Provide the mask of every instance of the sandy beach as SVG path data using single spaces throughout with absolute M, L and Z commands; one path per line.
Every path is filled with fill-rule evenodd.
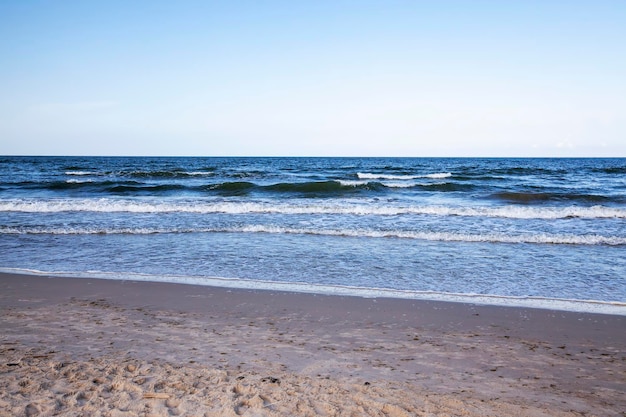
M 228 289 L 172 284 L 0 274 L 0 416 L 172 416 L 563 416 L 626 416 L 626 317 L 533 309 L 408 300 L 361 298 Z

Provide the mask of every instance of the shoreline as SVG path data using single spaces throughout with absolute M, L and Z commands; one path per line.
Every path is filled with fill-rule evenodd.
M 572 416 L 578 415 L 621 416 L 626 404 L 622 393 L 626 391 L 626 316 L 406 299 L 368 298 L 115 280 L 64 278 L 0 273 L 1 346 L 0 351 L 0 410 L 7 410 L 7 415 L 46 415 L 69 412 L 97 415 L 216 415 L 469 415 Z
M 327 296 L 339 296 L 363 298 L 388 298 L 393 299 L 448 302 L 465 304 L 528 308 L 549 310 L 626 316 L 626 302 L 614 301 L 550 298 L 539 296 L 514 296 L 462 293 L 451 293 L 431 291 L 398 290 L 386 288 L 371 288 L 312 284 L 301 282 L 288 282 L 242 279 L 236 278 L 160 275 L 137 273 L 94 272 L 85 273 L 51 272 L 5 268 L 0 268 L 1 274 L 80 279 L 99 279 L 119 281 L 153 282 L 241 290 L 264 291 L 274 291 L 301 294 L 311 294 Z

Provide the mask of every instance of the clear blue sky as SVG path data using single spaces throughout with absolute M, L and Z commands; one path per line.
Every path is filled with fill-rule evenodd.
M 122 155 L 513 156 L 626 156 L 626 1 L 475 0 L 459 1 L 126 1 L 0 0 L 0 154 Z

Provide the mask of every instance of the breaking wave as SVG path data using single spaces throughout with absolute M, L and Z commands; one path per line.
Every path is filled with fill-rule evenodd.
M 143 235 L 150 234 L 210 233 L 259 233 L 282 234 L 311 235 L 343 237 L 392 238 L 452 242 L 474 242 L 520 244 L 520 243 L 535 244 L 595 245 L 626 245 L 626 238 L 613 236 L 550 234 L 542 233 L 536 234 L 510 235 L 494 233 L 480 234 L 391 230 L 298 228 L 268 225 L 246 225 L 244 226 L 196 228 L 157 228 L 143 227 L 139 228 L 125 227 L 116 228 L 110 227 L 0 227 L 0 234 L 41 234 L 62 235 L 125 234 Z
M 437 173 L 422 175 L 401 175 L 385 174 L 367 173 L 363 173 L 359 172 L 356 176 L 360 179 L 368 179 L 373 180 L 377 179 L 390 180 L 411 180 L 423 178 L 437 179 L 441 179 L 451 177 L 452 173 L 448 172 L 442 173 Z
M 294 201 L 276 202 L 230 201 L 176 200 L 168 202 L 142 201 L 135 199 L 118 199 L 103 198 L 99 199 L 20 199 L 0 200 L 0 212 L 54 213 L 59 212 L 140 213 L 185 213 L 208 214 L 215 213 L 238 214 L 301 214 L 350 215 L 365 216 L 369 215 L 386 216 L 411 215 L 490 217 L 521 219 L 546 219 L 580 218 L 597 219 L 626 218 L 626 209 L 599 205 L 588 207 L 572 206 L 560 207 L 512 206 L 480 206 L 468 207 L 437 205 L 391 205 L 383 203 L 342 204 L 318 202 L 306 203 Z M 231 192 L 250 187 L 249 183 L 232 183 Z

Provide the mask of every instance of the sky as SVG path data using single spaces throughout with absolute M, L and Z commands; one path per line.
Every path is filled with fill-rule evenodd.
M 347 1 L 234 1 L 128 1 L 0 0 L 0 155 L 323 156 L 365 156 L 626 157 L 626 1 L 587 0 Z

